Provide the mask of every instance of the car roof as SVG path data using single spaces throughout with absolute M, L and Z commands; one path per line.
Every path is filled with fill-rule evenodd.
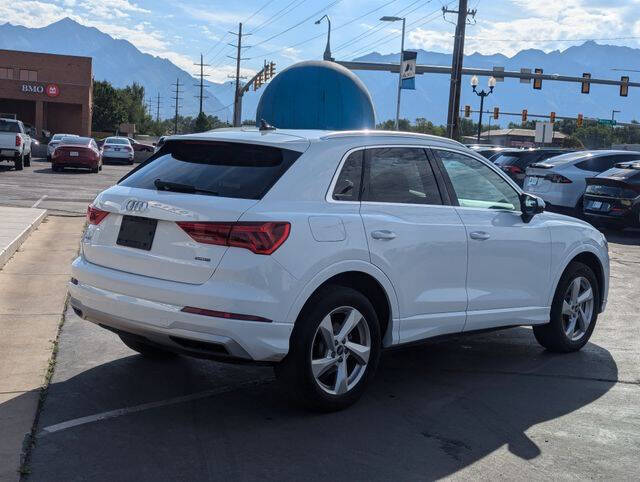
M 294 129 L 280 129 L 260 130 L 254 127 L 242 127 L 240 128 L 223 128 L 201 133 L 173 136 L 167 136 L 166 141 L 179 140 L 203 140 L 267 144 L 278 144 L 290 147 L 297 145 L 307 145 L 313 142 L 320 142 L 335 139 L 360 139 L 364 137 L 374 140 L 401 141 L 405 143 L 413 141 L 430 141 L 450 145 L 454 147 L 464 147 L 460 142 L 437 136 L 415 133 L 394 131 L 368 130 L 337 131 L 329 130 Z
M 547 164 L 561 164 L 580 161 L 589 158 L 599 157 L 611 155 L 636 154 L 640 155 L 640 152 L 621 150 L 585 150 L 583 151 L 576 151 L 558 155 L 550 158 L 544 161 Z

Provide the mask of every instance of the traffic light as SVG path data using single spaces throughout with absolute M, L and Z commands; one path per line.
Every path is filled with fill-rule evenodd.
M 583 126 L 583 114 L 578 114 L 577 119 L 577 127 L 579 128 Z
M 622 76 L 621 79 L 622 84 L 620 86 L 620 96 L 625 97 L 629 96 L 628 95 L 628 90 L 629 76 Z
M 582 82 L 581 93 L 584 94 L 589 94 L 590 90 L 590 82 Z M 591 78 L 591 74 L 589 73 L 583 73 L 583 78 L 585 79 L 589 79 Z
M 499 107 L 494 107 L 493 114 L 493 118 L 495 119 L 499 119 Z
M 254 91 L 256 91 L 261 87 L 263 83 L 262 81 L 263 73 L 261 72 L 259 72 L 254 82 Z
M 541 90 L 542 86 L 542 79 L 540 78 L 534 78 L 533 85 L 533 89 L 537 90 Z M 534 70 L 535 74 L 541 74 L 543 73 L 543 69 L 541 68 L 535 68 Z
M 550 114 L 550 121 L 551 123 L 555 123 L 556 113 L 552 111 Z
M 273 78 L 275 75 L 275 66 L 276 66 L 275 62 L 270 62 L 268 66 L 269 70 L 269 78 Z
M 527 121 L 528 112 L 527 109 L 523 109 L 522 112 L 522 122 L 524 125 Z
M 465 105 L 464 112 L 464 117 L 469 118 L 471 114 L 471 106 L 469 105 Z

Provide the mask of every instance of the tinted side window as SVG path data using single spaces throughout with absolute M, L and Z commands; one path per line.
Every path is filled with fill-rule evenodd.
M 448 151 L 437 151 L 448 174 L 461 207 L 473 207 L 493 209 L 520 210 L 520 199 L 518 194 L 503 178 L 482 162 L 459 153 Z
M 333 192 L 333 199 L 341 201 L 359 201 L 362 172 L 362 163 L 364 155 L 364 150 L 359 150 L 350 154 L 344 163 Z
M 613 167 L 618 162 L 622 162 L 626 160 L 632 160 L 635 156 L 622 154 L 623 155 L 614 155 L 593 157 L 580 162 L 575 165 L 579 169 L 594 172 L 603 172 Z
M 363 201 L 417 204 L 430 204 L 441 205 L 442 201 L 433 172 L 423 149 L 415 148 L 374 148 L 367 151 L 367 159 L 365 163 Z

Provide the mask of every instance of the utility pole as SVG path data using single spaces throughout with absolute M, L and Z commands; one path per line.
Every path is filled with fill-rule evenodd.
M 444 7 L 442 9 L 443 17 L 448 13 L 457 13 L 458 15 L 456 26 L 452 62 L 447 124 L 448 136 L 453 139 L 459 138 L 459 114 L 461 83 L 463 62 L 466 25 L 468 15 L 475 17 L 476 10 L 468 10 L 468 0 L 459 0 L 458 10 L 450 10 Z
M 180 87 L 181 87 L 179 78 L 177 78 L 177 80 L 175 84 L 171 84 L 175 86 L 175 97 L 172 98 L 175 100 L 175 107 L 174 128 L 174 134 L 178 134 L 178 122 L 179 104 L 179 100 L 181 100 L 180 96 Z
M 157 93 L 156 114 L 156 122 L 159 122 L 160 114 L 160 100 L 161 98 L 159 92 Z
M 228 32 L 237 36 L 237 44 L 228 44 L 237 48 L 237 54 L 235 58 L 236 62 L 235 89 L 234 102 L 233 122 L 233 126 L 237 127 L 241 126 L 242 108 L 242 97 L 240 83 L 241 78 L 240 73 L 240 65 L 242 58 L 241 56 L 242 48 L 248 48 L 242 46 L 242 39 L 243 35 L 242 30 L 242 23 L 239 23 L 238 33 L 232 32 Z M 233 59 L 235 57 L 227 56 Z M 243 34 L 246 36 L 251 34 Z
M 203 114 L 203 99 L 207 98 L 207 96 L 204 96 L 204 77 L 208 76 L 206 73 L 205 75 L 203 70 L 205 66 L 209 66 L 209 64 L 203 64 L 203 55 L 201 52 L 200 59 L 200 63 L 196 63 L 195 66 L 200 66 L 200 75 L 199 73 L 200 80 L 199 84 L 196 84 L 197 88 L 199 85 L 199 95 L 195 97 L 199 98 L 199 114 Z

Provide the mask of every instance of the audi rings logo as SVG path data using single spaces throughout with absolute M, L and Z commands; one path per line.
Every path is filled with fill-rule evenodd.
M 142 212 L 147 210 L 148 208 L 148 203 L 145 201 L 141 201 L 133 199 L 131 199 L 126 202 L 125 207 L 126 211 L 131 212 Z

